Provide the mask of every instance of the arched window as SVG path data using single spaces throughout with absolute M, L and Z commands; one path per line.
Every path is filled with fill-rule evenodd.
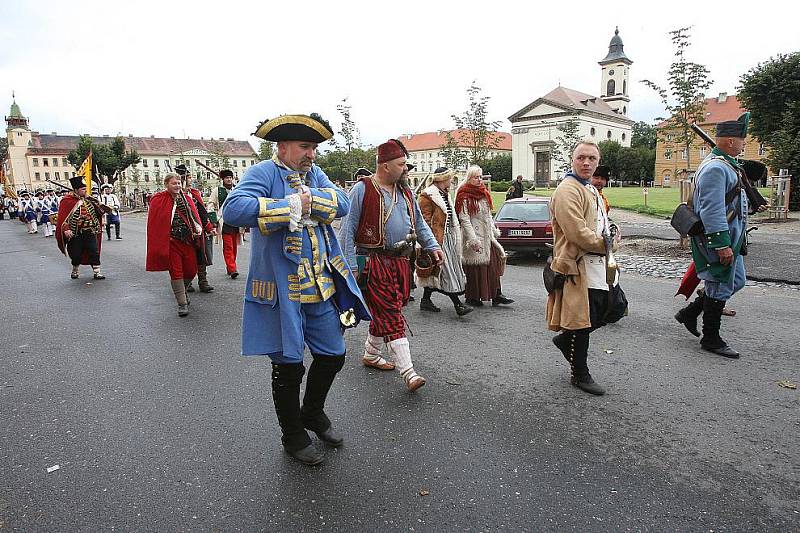
M 593 126 L 590 130 L 590 134 L 591 136 L 595 136 L 596 132 L 595 128 Z
M 607 133 L 607 139 L 611 140 L 610 139 L 612 138 L 612 134 L 611 130 L 608 130 Z
M 607 96 L 613 96 L 615 93 L 615 81 L 612 79 L 610 79 L 607 84 L 607 90 L 606 92 Z
M 625 141 L 626 139 L 626 134 L 624 133 L 622 133 L 621 136 L 622 141 Z
M 627 114 L 627 109 L 625 105 L 623 108 L 623 114 Z

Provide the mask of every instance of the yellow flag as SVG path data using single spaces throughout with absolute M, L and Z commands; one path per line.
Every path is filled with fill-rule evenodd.
M 85 182 L 87 190 L 87 195 L 91 196 L 92 190 L 92 153 L 91 148 L 87 156 L 76 174 L 78 176 L 82 176 L 85 178 Z
M 13 199 L 17 199 L 17 195 L 16 192 L 10 183 L 7 176 L 4 171 L 2 164 L 0 164 L 0 183 L 2 183 L 6 196 Z

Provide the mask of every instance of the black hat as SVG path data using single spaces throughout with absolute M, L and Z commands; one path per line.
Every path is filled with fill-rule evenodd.
M 601 165 L 596 168 L 593 177 L 599 177 L 604 178 L 608 182 L 610 175 L 610 167 Z
M 86 179 L 82 176 L 76 176 L 69 179 L 71 187 L 72 185 L 73 190 L 75 190 L 86 187 L 85 180 Z
M 269 120 L 263 121 L 257 128 L 253 135 L 268 141 L 278 142 L 285 141 L 301 141 L 317 143 L 321 143 L 333 137 L 334 133 L 329 123 L 316 113 L 309 115 L 285 115 Z
M 371 176 L 372 172 L 362 167 L 356 170 L 353 175 L 353 179 L 357 180 L 361 177 L 366 176 Z
M 39 188 L 35 190 L 35 195 L 39 196 L 37 195 L 41 194 L 44 195 L 44 190 L 40 188 Z
M 410 163 L 407 163 L 406 165 L 407 169 L 409 172 L 415 169 L 416 167 L 416 166 Z
M 231 179 L 234 175 L 231 169 L 224 169 L 219 172 L 219 173 L 220 178 L 231 177 Z
M 718 123 L 716 127 L 716 137 L 729 137 L 746 138 L 749 125 L 750 112 L 745 112 L 739 116 L 736 120 L 726 121 Z
M 55 192 L 53 188 L 47 187 L 49 188 L 46 188 L 45 192 L 48 193 Z
M 30 192 L 26 190 L 23 190 L 18 193 L 21 196 L 30 196 Z
M 188 172 L 185 164 L 179 164 L 174 167 L 175 172 L 182 176 L 184 176 Z

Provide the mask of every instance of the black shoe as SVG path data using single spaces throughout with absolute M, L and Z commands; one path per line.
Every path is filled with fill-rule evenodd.
M 501 294 L 499 294 L 494 298 L 492 300 L 492 306 L 496 306 L 501 305 L 501 304 L 506 305 L 514 303 L 513 299 L 508 298 Z
M 70 274 L 71 279 L 77 279 L 79 278 L 79 274 L 76 272 L 71 272 L 71 276 Z
M 336 433 L 331 425 L 327 430 L 320 432 L 315 432 L 319 439 L 329 445 L 333 447 L 340 447 L 343 443 L 343 438 L 340 434 Z
M 117 235 L 116 240 L 122 240 L 122 237 L 118 236 Z
M 461 303 L 460 303 L 454 306 L 455 310 L 458 316 L 464 316 L 472 312 L 474 309 L 471 307 Z
M 581 377 L 575 376 L 571 376 L 571 384 L 576 387 L 588 393 L 595 395 L 600 396 L 605 394 L 605 389 L 593 380 L 590 374 Z
M 686 314 L 681 310 L 673 316 L 679 323 L 683 324 L 686 329 L 692 334 L 696 337 L 700 337 L 700 333 L 697 328 L 697 316 L 692 317 L 690 314 Z
M 482 301 L 481 300 L 473 299 L 466 299 L 465 302 L 468 305 L 472 307 L 480 307 L 484 305 Z
M 307 465 L 313 466 L 322 463 L 324 459 L 324 454 L 318 450 L 312 445 L 307 446 L 307 447 L 294 451 L 284 448 L 287 453 L 295 459 Z
M 107 278 L 103 275 L 99 273 L 95 273 L 92 277 L 96 280 L 103 280 Z
M 239 273 L 235 271 L 231 273 L 230 274 L 231 279 L 236 279 L 239 275 Z
M 424 310 L 434 312 L 438 312 L 442 310 L 434 304 L 430 299 L 424 298 L 420 300 L 420 310 Z
M 203 284 L 205 285 L 200 285 L 199 288 L 200 292 L 205 293 L 209 293 L 213 291 L 214 289 L 215 288 L 207 284 Z
M 190 284 L 186 286 L 186 292 L 189 293 L 194 293 L 195 291 L 195 289 L 192 284 Z
M 720 339 L 716 342 L 713 342 L 701 340 L 701 347 L 702 349 L 727 358 L 736 359 L 740 358 L 740 354 L 729 346 L 725 341 Z

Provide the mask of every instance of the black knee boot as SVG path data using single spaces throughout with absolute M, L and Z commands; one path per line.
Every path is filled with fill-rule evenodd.
M 306 385 L 301 412 L 301 419 L 305 428 L 315 432 L 320 439 L 333 446 L 338 447 L 343 443 L 343 438 L 333 430 L 331 422 L 324 411 L 325 400 L 336 375 L 344 365 L 345 356 L 312 355 L 314 360 L 309 370 Z
M 287 453 L 302 462 L 308 464 L 317 464 L 323 460 L 323 455 L 312 447 L 310 438 L 305 430 L 301 419 L 300 398 L 300 385 L 306 368 L 301 363 L 293 364 L 280 364 L 272 363 L 272 392 L 275 408 L 282 434 L 282 443 Z
M 590 332 L 591 328 L 586 329 L 571 331 L 569 332 L 568 342 L 572 371 L 571 384 L 584 391 L 594 395 L 601 395 L 605 394 L 605 389 L 595 382 L 589 372 L 587 363 Z
M 703 315 L 703 327 L 702 325 L 703 336 L 701 340 L 701 347 L 705 350 L 729 358 L 739 358 L 739 353 L 729 347 L 725 341 L 721 338 L 720 332 L 722 312 L 725 305 L 725 301 L 715 299 L 705 296 L 704 300 Z
M 695 300 L 675 314 L 675 318 L 678 322 L 684 325 L 686 329 L 696 337 L 700 337 L 700 333 L 697 328 L 697 322 L 699 315 L 703 312 L 705 296 L 704 293 L 699 293 Z

